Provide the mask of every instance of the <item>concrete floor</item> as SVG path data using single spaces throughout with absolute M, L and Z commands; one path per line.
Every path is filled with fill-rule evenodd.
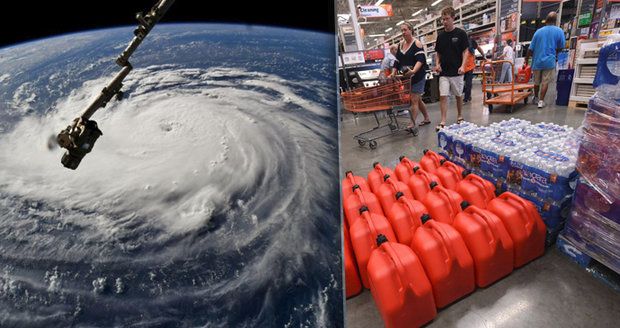
M 560 253 L 555 247 L 550 247 L 544 256 L 515 271 L 511 275 L 484 289 L 477 289 L 474 293 L 439 311 L 437 317 L 427 327 L 617 327 L 620 320 L 620 294 L 598 280 Z M 352 136 L 376 126 L 375 118 L 370 115 L 354 117 L 351 113 L 344 113 L 340 128 L 341 172 L 351 170 L 358 175 L 366 176 L 375 160 L 392 168 L 398 163 L 398 156 L 405 155 L 413 159 L 419 159 L 424 148 L 436 149 L 437 143 L 435 128 L 440 118 L 439 103 L 427 104 L 432 124 L 422 127 L 417 138 L 405 132 L 378 139 L 378 148 L 374 150 L 359 146 Z M 482 105 L 481 86 L 474 81 L 473 101 L 464 106 L 463 115 L 466 120 L 481 125 L 485 125 L 514 117 L 536 122 L 553 122 L 557 124 L 578 127 L 583 119 L 584 111 L 549 104 L 545 109 L 538 109 L 533 105 L 520 105 L 512 115 L 507 111 L 498 110 L 490 114 Z M 346 326 L 360 328 L 384 326 L 370 293 L 367 289 L 359 295 L 346 301 Z M 450 100 L 447 125 L 456 122 L 456 102 Z M 550 103 L 555 99 L 555 86 L 551 86 L 546 100 Z M 402 116 L 401 121 L 407 124 L 407 116 Z

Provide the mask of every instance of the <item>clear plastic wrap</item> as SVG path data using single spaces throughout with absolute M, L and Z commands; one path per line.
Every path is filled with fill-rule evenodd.
M 576 167 L 581 176 L 574 194 L 570 217 L 563 233 L 573 243 L 616 272 L 620 273 L 620 105 L 620 38 L 614 36 L 600 51 L 596 74 L 593 85 L 596 89 L 595 95 L 590 99 L 579 134 L 580 144 L 577 156 Z

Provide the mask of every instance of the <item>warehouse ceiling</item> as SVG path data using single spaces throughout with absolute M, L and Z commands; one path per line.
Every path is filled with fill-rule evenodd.
M 415 20 L 414 25 L 425 20 L 424 17 L 424 10 L 439 11 L 445 6 L 452 4 L 453 0 L 443 0 L 434 7 L 430 5 L 436 0 L 386 0 L 381 3 L 392 5 L 393 16 L 388 18 L 379 18 L 369 19 L 359 18 L 360 26 L 364 31 L 365 38 L 364 43 L 369 43 L 374 44 L 381 34 L 386 34 L 385 39 L 400 33 L 400 31 L 396 24 L 401 21 L 406 20 Z M 346 22 L 346 17 L 350 14 L 349 5 L 349 0 L 336 0 L 336 12 L 339 16 L 337 21 L 341 23 Z M 356 7 L 359 5 L 374 5 L 378 0 L 353 0 Z M 384 32 L 391 27 L 392 31 Z M 412 17 L 416 12 L 418 14 Z

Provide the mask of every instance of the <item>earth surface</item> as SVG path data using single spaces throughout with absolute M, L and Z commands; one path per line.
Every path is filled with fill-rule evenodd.
M 54 37 L 0 49 L 0 327 L 120 326 L 125 327 L 338 327 L 343 325 L 342 269 L 340 255 L 338 148 L 334 35 L 281 28 L 218 24 L 161 24 L 155 28 L 130 59 L 134 69 L 124 82 L 125 99 L 112 101 L 92 117 L 104 134 L 75 171 L 61 167 L 62 150 L 47 142 L 83 110 L 120 69 L 114 61 L 133 36 L 131 26 Z

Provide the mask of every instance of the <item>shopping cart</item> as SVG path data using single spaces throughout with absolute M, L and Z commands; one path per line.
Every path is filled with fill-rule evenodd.
M 490 114 L 492 113 L 494 105 L 506 105 L 510 110 L 512 114 L 515 105 L 519 102 L 523 101 L 524 105 L 528 103 L 528 98 L 534 88 L 533 84 L 515 82 L 514 65 L 511 61 L 505 60 L 499 60 L 497 61 L 489 61 L 481 63 L 482 73 L 482 81 L 483 103 L 488 106 Z M 497 82 L 497 78 L 496 69 L 499 67 L 500 72 L 503 63 L 511 63 L 512 82 L 506 83 L 501 83 Z
M 372 113 L 378 125 L 371 129 L 354 136 L 360 146 L 368 145 L 371 149 L 375 149 L 377 145 L 376 139 L 388 136 L 401 131 L 407 131 L 417 136 L 417 129 L 413 128 L 407 128 L 407 124 L 400 124 L 397 117 L 398 112 L 409 108 L 411 101 L 411 83 L 409 78 L 404 81 L 391 81 L 386 84 L 367 88 L 359 88 L 349 91 L 342 92 L 341 97 L 345 110 L 355 113 Z M 386 112 L 388 119 L 387 123 L 381 124 L 377 113 L 382 111 Z

